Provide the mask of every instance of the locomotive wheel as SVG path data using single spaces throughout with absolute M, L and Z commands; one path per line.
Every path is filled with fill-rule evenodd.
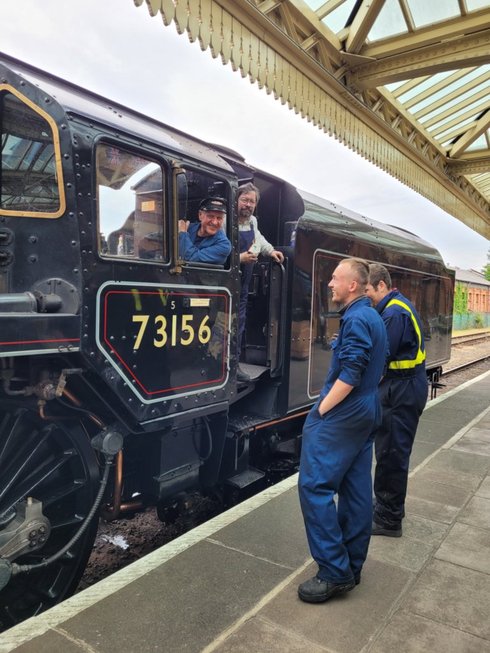
M 78 530 L 93 504 L 99 484 L 99 466 L 87 435 L 80 426 L 68 420 L 52 422 L 40 419 L 37 415 L 22 410 L 14 413 L 3 413 L 0 424 L 0 516 L 28 497 L 42 501 L 44 515 L 50 520 L 51 534 L 42 548 L 21 556 L 15 562 L 22 565 L 36 564 L 61 550 Z M 84 570 L 96 535 L 98 521 L 95 517 L 79 540 L 57 561 L 45 568 L 13 576 L 8 584 L 0 593 L 0 631 L 5 629 L 56 604 L 73 593 Z

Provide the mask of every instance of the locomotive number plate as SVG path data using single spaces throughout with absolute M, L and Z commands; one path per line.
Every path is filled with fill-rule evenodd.
M 229 291 L 223 287 L 208 288 L 174 285 L 137 284 L 108 282 L 99 289 L 97 305 L 97 345 L 118 375 L 122 377 L 144 403 L 148 403 L 222 387 L 227 380 L 228 366 L 231 297 Z

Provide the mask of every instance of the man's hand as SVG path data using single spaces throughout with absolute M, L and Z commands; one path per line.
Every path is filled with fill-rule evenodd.
M 180 232 L 187 232 L 190 222 L 186 220 L 180 219 L 178 222 L 179 233 Z
M 240 263 L 243 264 L 255 263 L 257 260 L 257 255 L 256 255 L 249 251 L 245 251 L 247 252 L 242 252 L 240 255 Z
M 284 260 L 284 256 L 282 252 L 275 250 L 273 250 L 270 256 L 275 262 L 280 263 L 282 264 Z

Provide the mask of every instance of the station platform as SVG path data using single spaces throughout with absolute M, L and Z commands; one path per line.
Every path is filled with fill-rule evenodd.
M 429 403 L 421 419 L 412 456 L 403 538 L 373 537 L 361 582 L 353 591 L 322 604 L 305 604 L 297 598 L 297 585 L 317 572 L 309 555 L 294 476 L 226 512 L 41 615 L 8 630 L 0 638 L 0 653 L 138 653 L 159 652 L 280 653 L 340 653 L 373 652 L 489 653 L 490 642 L 490 371 Z

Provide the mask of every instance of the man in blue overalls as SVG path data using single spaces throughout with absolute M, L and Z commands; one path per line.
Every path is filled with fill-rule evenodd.
M 318 566 L 317 575 L 299 585 L 298 594 L 303 601 L 318 603 L 350 590 L 360 582 L 361 569 L 366 558 L 371 534 L 372 509 L 371 472 L 373 433 L 381 420 L 381 409 L 378 393 L 378 385 L 384 370 L 388 351 L 386 330 L 382 321 L 365 294 L 368 277 L 368 265 L 363 259 L 343 259 L 335 269 L 329 284 L 333 301 L 342 306 L 339 335 L 332 345 L 333 355 L 329 372 L 319 398 L 309 413 L 304 426 L 299 478 L 299 493 L 310 551 Z M 339 499 L 337 509 L 334 500 L 336 493 Z
M 257 220 L 254 213 L 260 197 L 259 189 L 250 182 L 239 187 L 237 193 L 237 209 L 239 233 L 239 242 L 241 277 L 241 285 L 239 306 L 238 333 L 237 349 L 239 358 L 246 324 L 246 316 L 249 288 L 254 266 L 259 254 L 271 257 L 275 261 L 281 264 L 284 260 L 284 255 L 273 247 L 259 231 Z M 249 381 L 248 376 L 239 368 L 237 374 L 237 381 Z
M 387 371 L 380 386 L 380 396 L 383 412 L 382 423 L 375 435 L 376 468 L 374 484 L 375 502 L 372 534 L 396 537 L 402 536 L 402 524 L 407 486 L 410 456 L 419 420 L 427 401 L 428 387 L 425 365 L 425 347 L 420 318 L 410 301 L 394 288 L 388 270 L 380 264 L 371 264 L 368 284 L 366 292 L 384 321 L 388 336 L 390 352 Z

